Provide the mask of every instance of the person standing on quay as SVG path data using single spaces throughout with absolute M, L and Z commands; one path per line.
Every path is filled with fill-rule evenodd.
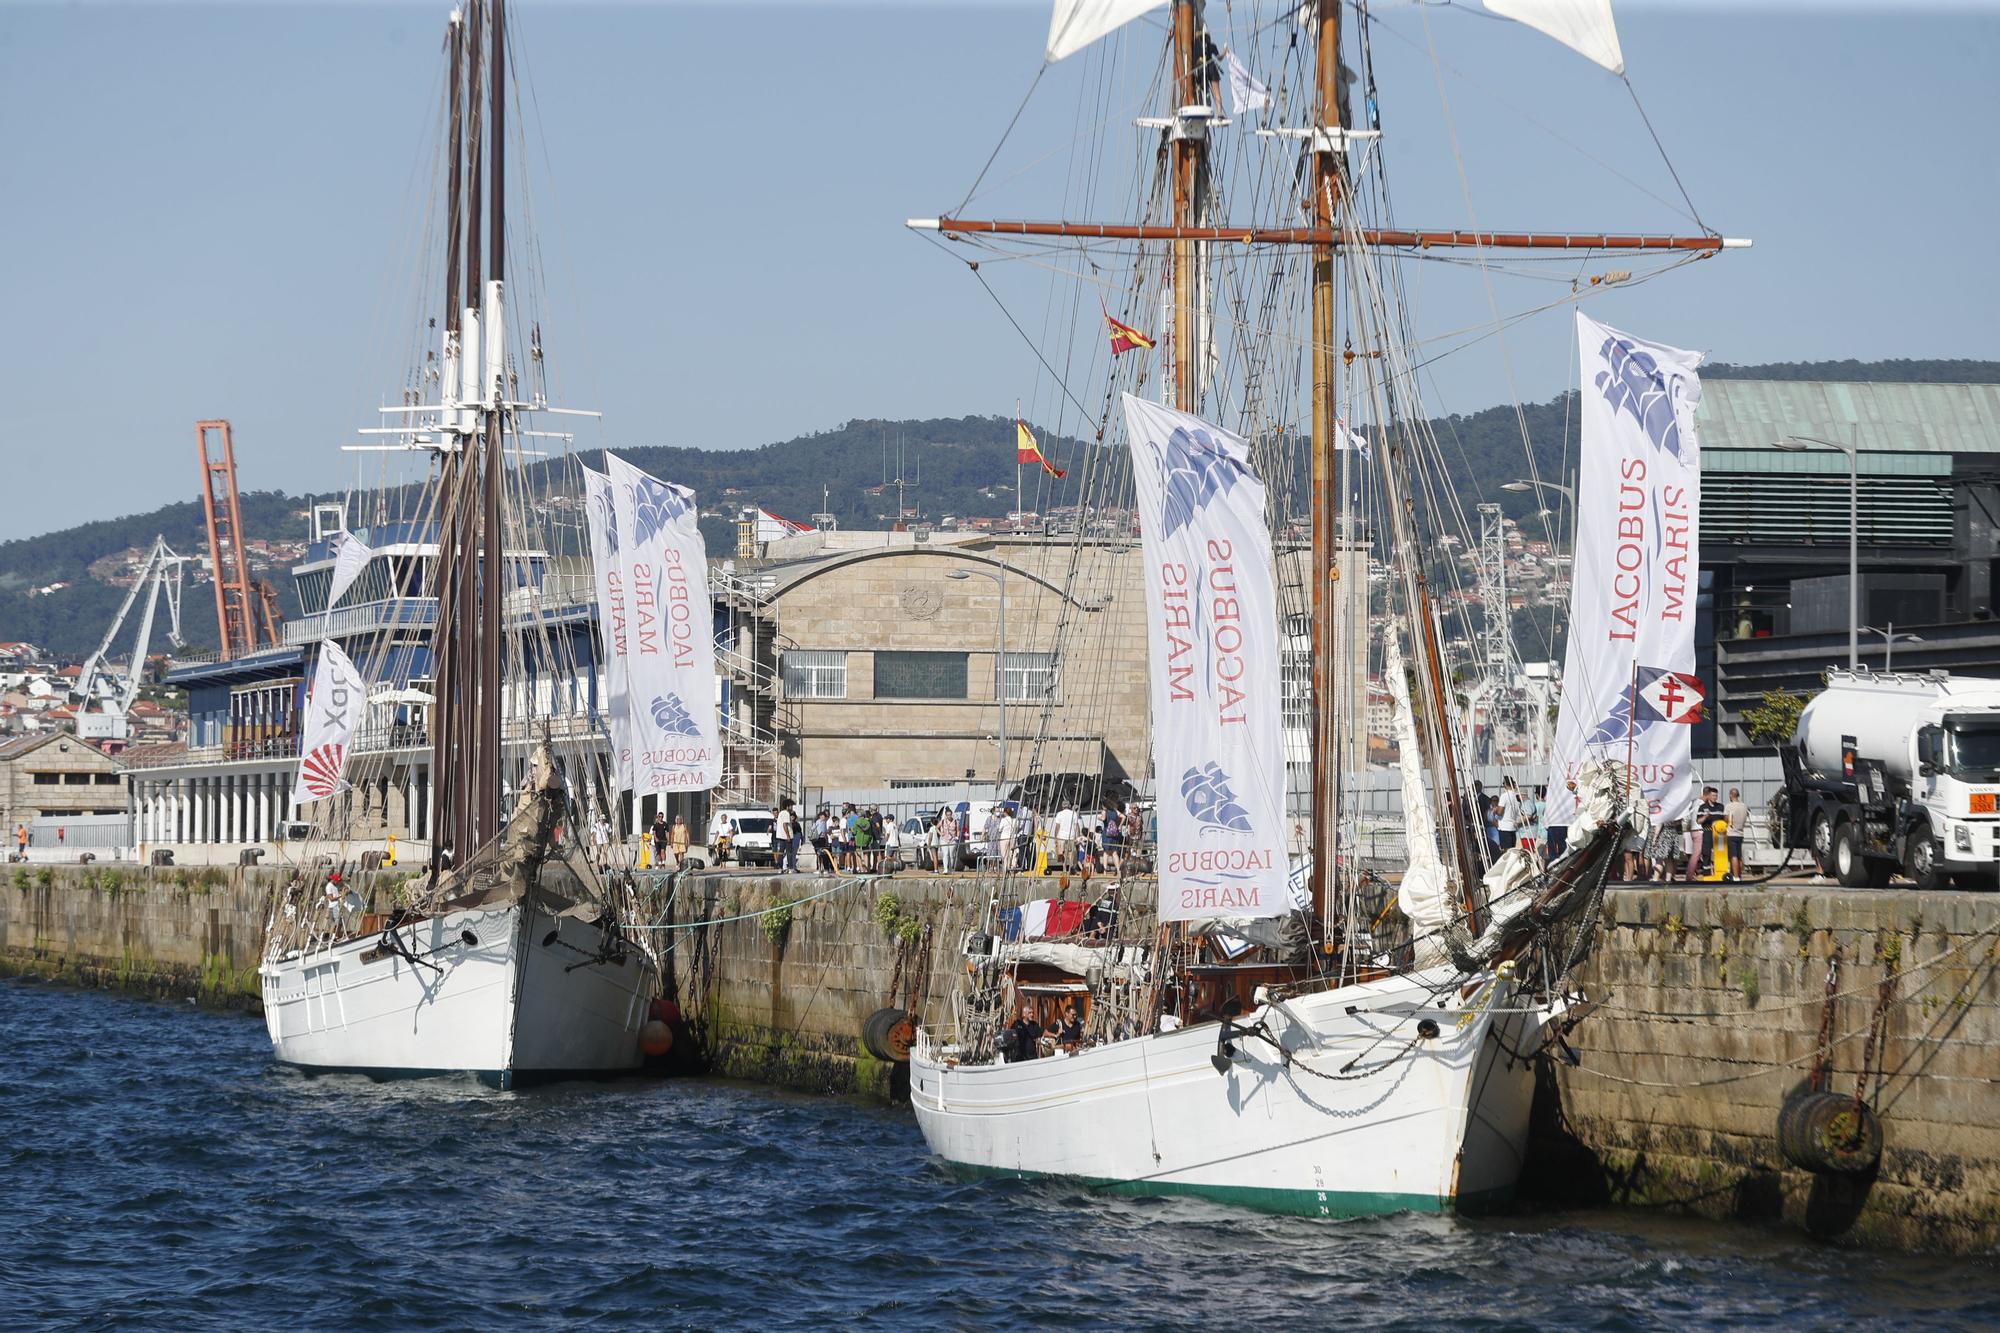
M 669 833 L 669 845 L 675 858 L 675 868 L 680 869 L 686 866 L 690 842 L 690 831 L 684 816 L 677 814 Z
M 1747 805 L 1742 799 L 1740 789 L 1732 787 L 1729 793 L 1729 799 L 1724 808 L 1723 818 L 1726 822 L 1725 835 L 1729 861 L 1729 880 L 1734 881 L 1740 880 L 1743 863 L 1742 859 L 1744 838 L 1748 830 L 1751 816 Z
M 668 845 L 669 828 L 663 811 L 657 811 L 649 829 L 653 845 L 653 856 L 655 865 L 663 864 Z

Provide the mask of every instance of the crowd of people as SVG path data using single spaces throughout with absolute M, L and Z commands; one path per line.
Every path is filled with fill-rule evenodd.
M 1738 788 L 1731 788 L 1725 804 L 1716 786 L 1705 786 L 1695 810 L 1687 817 L 1655 822 L 1646 833 L 1632 832 L 1621 847 L 1620 878 L 1626 882 L 1696 881 L 1715 877 L 1717 847 L 1726 855 L 1720 879 L 1732 882 L 1740 879 L 1744 836 L 1751 816 Z M 1525 848 L 1544 865 L 1560 856 L 1566 848 L 1567 826 L 1545 824 L 1548 807 L 1546 788 L 1524 789 L 1511 776 L 1503 777 L 1499 791 L 1488 793 L 1481 782 L 1473 783 L 1472 814 L 1483 831 L 1488 861 L 1517 846 Z M 1576 784 L 1567 784 L 1573 801 Z

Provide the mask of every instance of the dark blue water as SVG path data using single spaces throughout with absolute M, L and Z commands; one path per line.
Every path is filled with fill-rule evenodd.
M 273 1067 L 258 1021 L 104 995 L 0 981 L 0 1327 L 221 1327 L 460 1328 L 475 1324 L 815 1328 L 837 1323 L 960 1328 L 1274 1326 L 1577 1328 L 1971 1327 L 2000 1325 L 1993 1264 L 1862 1256 L 1786 1235 L 1626 1212 L 1573 1213 L 1471 1223 L 1412 1217 L 1326 1224 L 1241 1213 L 1195 1200 L 1112 1200 L 1057 1186 L 958 1182 L 931 1164 L 908 1113 L 713 1082 L 630 1082 L 499 1093 L 459 1080 L 380 1085 L 349 1077 L 309 1078 Z

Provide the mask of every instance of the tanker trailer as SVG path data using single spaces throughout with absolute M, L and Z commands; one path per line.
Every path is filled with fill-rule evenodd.
M 1943 888 L 1955 879 L 1967 887 L 1991 887 L 2000 861 L 2000 681 L 1932 673 L 1876 673 L 1865 670 L 1829 672 L 1828 687 L 1805 705 L 1791 744 L 1781 749 L 1786 784 L 1774 799 L 1774 832 L 1789 846 L 1810 849 L 1821 869 L 1847 887 L 1882 886 L 1899 870 L 1925 889 Z

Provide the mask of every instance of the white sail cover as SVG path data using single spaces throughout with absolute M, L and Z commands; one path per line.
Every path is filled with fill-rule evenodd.
M 713 607 L 708 588 L 705 546 L 697 525 L 697 505 L 692 490 L 660 481 L 608 452 L 605 457 L 619 544 L 611 565 L 623 595 L 625 678 L 622 724 L 614 718 L 612 737 L 623 784 L 638 792 L 705 790 L 720 783 L 722 762 L 716 702 Z
M 1699 549 L 1700 446 L 1694 418 L 1701 394 L 1698 353 L 1647 342 L 1579 316 L 1582 399 L 1582 452 L 1569 636 L 1559 718 L 1549 781 L 1548 824 L 1569 825 L 1576 803 L 1564 787 L 1590 758 L 1632 763 L 1655 820 L 1673 820 L 1692 799 L 1691 733 L 1681 677 L 1693 675 Z
M 1280 718 L 1280 659 L 1271 544 L 1265 517 L 1265 487 L 1251 470 L 1245 441 L 1195 417 L 1124 395 L 1146 569 L 1154 762 L 1159 791 L 1159 914 L 1162 921 L 1273 916 L 1289 910 L 1284 808 L 1285 765 Z
M 1406 867 L 1398 888 L 1398 906 L 1413 927 L 1416 966 L 1431 967 L 1449 958 L 1440 934 L 1451 921 L 1455 911 L 1448 877 L 1437 847 L 1436 825 L 1423 780 L 1421 750 L 1412 710 L 1399 630 L 1392 621 L 1386 630 L 1384 670 L 1393 698 L 1395 736 L 1399 753 Z
M 344 527 L 334 537 L 334 564 L 325 608 L 330 611 L 360 576 L 374 556 L 374 549 Z
M 365 682 L 347 655 L 331 640 L 320 642 L 314 678 L 306 700 L 299 771 L 291 801 L 296 806 L 331 797 L 350 786 L 344 776 L 347 757 L 367 701 Z
M 597 605 L 598 637 L 604 674 L 604 694 L 597 704 L 613 746 L 615 782 L 621 790 L 632 786 L 629 758 L 635 749 L 627 708 L 627 585 L 617 560 L 620 546 L 617 507 L 610 478 L 586 467 L 582 469 Z
M 1482 0 L 1488 10 L 1541 31 L 1615 74 L 1623 75 L 1625 66 L 1612 12 L 1610 0 Z
M 1047 62 L 1055 62 L 1075 53 L 1116 29 L 1148 12 L 1165 6 L 1168 0 L 1056 0 L 1053 9 L 1046 53 Z

